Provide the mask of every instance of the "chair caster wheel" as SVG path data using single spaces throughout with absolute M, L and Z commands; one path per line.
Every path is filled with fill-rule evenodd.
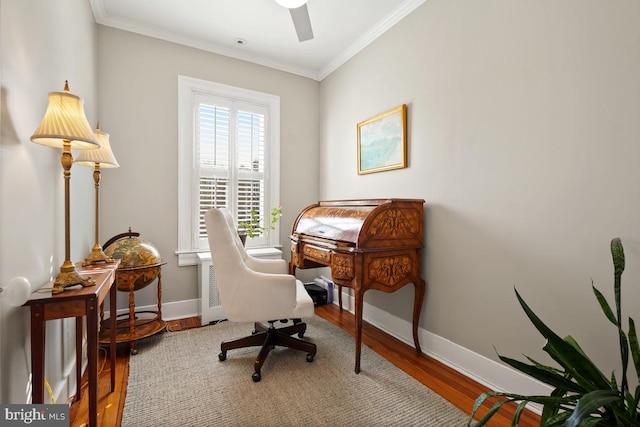
M 307 354 L 306 358 L 307 362 L 311 363 L 312 362 L 313 362 L 315 355 L 316 354 L 311 354 Z
M 261 379 L 261 374 L 258 372 L 254 372 L 252 375 L 252 380 L 255 382 L 259 382 Z
M 136 355 L 138 354 L 138 350 L 134 348 L 135 349 L 131 349 L 130 352 L 131 355 Z
M 222 352 L 218 355 L 219 360 L 221 361 L 225 361 L 226 359 L 226 353 Z
M 304 334 L 305 334 L 304 332 L 300 332 L 299 331 L 298 336 L 300 339 L 304 338 Z

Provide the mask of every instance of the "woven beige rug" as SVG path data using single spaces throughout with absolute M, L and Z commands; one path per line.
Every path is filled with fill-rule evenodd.
M 257 383 L 252 382 L 253 364 L 258 348 L 230 350 L 224 363 L 218 360 L 220 342 L 250 334 L 253 325 L 222 322 L 215 325 L 178 332 L 169 332 L 137 343 L 138 354 L 131 357 L 128 387 L 122 423 L 124 427 L 157 426 L 161 427 L 218 426 L 260 427 L 265 426 L 427 426 L 441 427 L 466 425 L 467 416 L 438 395 L 366 347 L 362 348 L 361 374 L 354 374 L 354 339 L 339 328 L 320 318 L 307 319 L 308 328 L 304 339 L 317 343 L 318 351 L 313 363 L 306 362 L 306 353 L 280 348 L 272 351 L 262 369 L 262 380 Z

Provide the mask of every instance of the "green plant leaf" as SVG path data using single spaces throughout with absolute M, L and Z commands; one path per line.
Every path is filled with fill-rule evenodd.
M 586 419 L 581 422 L 580 427 L 596 427 L 600 426 L 604 427 L 608 426 L 607 422 L 600 418 L 588 418 L 590 419 Z
M 561 370 L 554 367 L 548 366 L 541 363 L 530 357 L 525 355 L 526 358 L 535 366 L 539 368 L 544 370 L 548 370 L 549 372 L 564 376 L 566 377 L 566 376 L 565 372 Z
M 541 425 L 556 425 L 557 421 L 554 420 L 561 420 L 562 425 L 568 416 L 567 412 L 559 413 L 561 406 L 560 404 L 545 404 L 541 416 Z M 564 389 L 554 389 L 550 395 L 554 397 L 563 397 L 566 393 Z
M 516 288 L 515 292 L 519 302 L 527 316 L 536 328 L 547 340 L 547 344 L 542 348 L 571 375 L 582 386 L 588 390 L 609 388 L 609 384 L 607 380 L 597 367 L 580 351 L 576 350 L 573 346 L 566 342 L 555 333 L 533 312 L 520 295 Z
M 633 422 L 633 425 L 640 425 L 638 418 L 639 414 L 635 410 L 638 406 L 638 389 L 636 386 L 636 391 L 634 395 L 627 391 L 624 398 L 625 402 L 621 402 L 618 408 L 617 406 L 615 409 L 616 418 L 623 420 L 627 420 L 629 423 Z M 625 408 L 629 408 L 629 411 L 625 411 Z M 626 403 L 626 406 L 623 404 Z
M 563 408 L 563 412 L 559 412 L 561 407 L 558 405 L 545 405 L 542 410 L 542 414 L 540 418 L 540 425 L 545 427 L 558 426 L 563 426 L 565 422 L 571 413 L 574 407 L 567 408 Z
M 614 267 L 614 290 L 616 309 L 617 324 L 619 331 L 619 344 L 621 352 L 622 364 L 622 375 L 621 392 L 624 394 L 628 388 L 627 373 L 629 355 L 626 337 L 622 329 L 621 298 L 621 277 L 625 267 L 625 261 L 624 250 L 620 238 L 614 238 L 611 242 L 611 251 Z
M 600 407 L 605 406 L 621 398 L 616 391 L 609 390 L 597 390 L 586 394 L 580 398 L 573 412 L 564 425 L 570 427 L 578 427 L 583 420 L 588 418 L 593 414 L 600 414 L 598 410 Z
M 571 416 L 566 421 L 565 426 L 570 427 L 577 427 L 581 425 L 582 420 L 589 418 L 593 414 L 600 414 L 598 410 L 602 407 L 607 405 L 620 399 L 620 396 L 616 392 L 609 390 L 597 390 L 586 394 L 578 400 L 577 404 Z
M 637 409 L 640 403 L 640 385 L 637 385 L 635 391 L 633 401 L 632 403 L 628 404 L 629 411 L 630 415 L 634 420 L 636 424 L 640 424 L 640 413 L 638 413 Z
M 485 392 L 480 395 L 475 401 L 469 419 L 467 426 L 472 426 L 472 425 L 475 415 L 478 410 L 484 403 L 488 399 L 492 397 L 499 396 L 503 396 L 505 393 L 497 392 Z M 491 409 L 489 412 L 492 414 L 487 417 L 486 415 L 480 420 L 477 423 L 473 424 L 474 427 L 479 427 L 484 425 L 491 417 L 506 401 L 500 401 L 494 404 L 492 408 L 498 405 L 495 411 L 491 412 Z
M 500 400 L 493 405 L 483 417 L 474 424 L 472 424 L 475 413 L 477 409 L 474 404 L 474 409 L 471 414 L 470 419 L 467 425 L 470 426 L 479 427 L 484 426 L 501 407 L 505 404 L 509 402 L 509 400 Z
M 566 420 L 572 413 L 568 410 L 558 413 L 556 412 L 552 417 L 545 416 L 545 412 L 543 409 L 543 414 L 541 420 L 541 426 L 547 427 L 564 426 Z M 545 405 L 545 410 L 547 408 Z
M 610 387 L 608 380 L 591 360 L 563 340 L 550 339 L 543 348 L 548 354 L 562 366 L 571 377 L 586 390 L 591 391 L 598 389 L 609 389 Z
M 525 410 L 527 403 L 526 401 L 522 401 L 517 407 L 512 420 L 512 427 L 517 427 L 523 411 Z
M 625 267 L 625 259 L 623 247 L 619 238 L 614 238 L 611 242 L 611 250 L 614 267 L 614 290 L 617 318 L 618 320 L 617 325 L 621 326 L 621 277 Z
M 640 344 L 637 336 L 634 319 L 629 318 L 629 344 L 634 365 L 638 380 L 640 383 Z
M 486 424 L 490 419 L 504 404 L 517 401 L 527 403 L 531 402 L 546 405 L 558 405 L 560 406 L 566 404 L 573 406 L 572 399 L 569 397 L 553 396 L 526 396 L 518 394 L 494 391 L 482 393 L 476 400 L 472 409 L 468 423 L 468 426 L 480 427 Z M 476 424 L 472 424 L 474 416 L 478 410 L 487 399 L 494 397 L 502 398 L 496 402 L 481 419 L 476 422 Z
M 588 358 L 588 357 L 574 338 L 570 335 L 569 335 L 564 338 L 564 341 L 570 345 L 583 356 L 583 357 Z
M 620 238 L 614 238 L 611 242 L 611 251 L 613 260 L 614 268 L 614 273 L 617 277 L 621 276 L 625 268 L 625 258 L 623 246 Z
M 559 388 L 565 391 L 570 391 L 576 393 L 582 393 L 586 392 L 585 388 L 561 375 L 553 372 L 547 369 L 542 369 L 537 366 L 529 365 L 520 361 L 499 355 L 498 356 L 502 361 L 516 369 L 534 378 L 555 388 Z
M 622 394 L 628 390 L 628 383 L 627 376 L 629 357 L 629 347 L 627 338 L 625 332 L 620 328 L 618 329 L 619 335 L 620 347 L 622 363 L 622 383 L 621 387 Z
M 612 372 L 610 382 L 611 386 L 611 390 L 618 390 L 618 385 L 615 376 L 615 372 Z
M 592 288 L 595 295 L 605 315 L 614 325 L 619 326 L 616 319 L 615 315 L 609 305 L 608 302 L 601 292 L 592 284 Z

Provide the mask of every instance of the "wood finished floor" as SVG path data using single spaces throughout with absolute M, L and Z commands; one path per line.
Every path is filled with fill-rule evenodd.
M 488 389 L 456 371 L 427 356 L 417 354 L 414 348 L 394 338 L 365 322 L 362 339 L 364 343 L 383 357 L 449 401 L 464 412 L 469 413 L 477 396 Z M 120 426 L 127 389 L 129 370 L 129 352 L 126 344 L 118 345 L 117 353 L 116 374 L 116 390 L 109 394 L 110 374 L 105 351 L 100 351 L 100 372 L 98 398 L 98 422 L 100 427 Z M 334 304 L 316 307 L 316 314 L 354 336 L 354 316 L 346 311 L 340 311 Z M 86 374 L 83 379 L 82 395 L 81 399 L 73 403 L 70 410 L 70 427 L 82 427 L 87 425 L 88 415 L 88 399 L 86 387 Z M 505 406 L 492 419 L 488 426 L 495 427 L 507 427 L 511 425 L 511 419 L 516 405 Z M 182 330 L 200 326 L 199 317 L 168 321 L 168 329 L 172 331 Z M 537 414 L 525 410 L 519 426 L 524 427 L 539 426 L 540 420 Z

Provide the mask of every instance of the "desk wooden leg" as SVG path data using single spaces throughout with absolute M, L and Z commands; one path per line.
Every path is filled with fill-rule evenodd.
M 422 354 L 421 349 L 419 342 L 418 333 L 419 320 L 421 312 L 423 302 L 425 294 L 426 285 L 424 280 L 419 277 L 414 279 L 415 294 L 412 324 L 413 326 L 413 335 L 415 347 L 418 354 Z
M 354 313 L 355 319 L 356 334 L 355 357 L 355 373 L 358 374 L 360 373 L 361 346 L 362 342 L 363 310 L 363 306 L 364 292 L 358 289 L 354 289 L 355 307 Z
M 97 367 L 98 363 L 98 312 L 97 299 L 92 298 L 86 301 L 87 323 L 87 344 L 88 366 L 88 387 L 89 403 L 88 407 L 89 423 L 89 427 L 97 427 L 97 401 L 98 379 L 98 371 Z
M 116 300 L 117 288 L 117 282 L 114 282 L 110 290 L 110 316 L 109 320 L 110 326 L 110 352 L 111 380 L 111 392 L 115 392 L 116 372 L 116 347 L 117 325 L 117 304 Z
M 40 404 L 44 403 L 44 362 L 45 340 L 45 333 L 44 306 L 39 304 L 35 304 L 31 306 L 31 352 L 32 374 L 32 404 Z
M 76 391 L 76 400 L 80 400 L 81 398 L 82 369 L 82 342 L 83 328 L 82 323 L 83 319 L 82 315 L 75 318 L 76 328 L 76 380 L 77 384 Z

